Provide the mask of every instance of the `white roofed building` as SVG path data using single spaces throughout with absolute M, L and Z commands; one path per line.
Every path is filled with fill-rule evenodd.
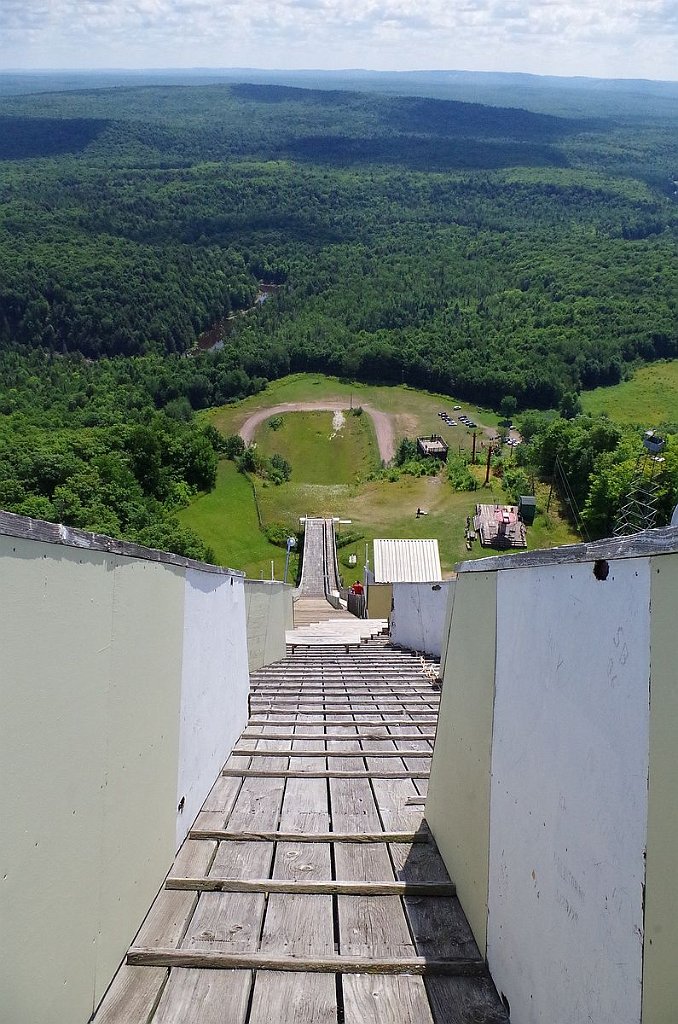
M 373 543 L 373 568 L 366 571 L 368 615 L 372 616 L 389 617 L 392 601 L 392 583 L 438 582 L 443 580 L 437 539 L 375 539 Z
M 375 583 L 413 582 L 431 582 L 443 580 L 437 539 L 375 539 L 373 543 L 374 553 L 374 563 L 373 574 Z

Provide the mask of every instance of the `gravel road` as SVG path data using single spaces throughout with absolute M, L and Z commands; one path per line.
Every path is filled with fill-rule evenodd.
M 344 399 L 329 399 L 324 401 L 293 403 L 286 403 L 262 409 L 252 414 L 242 425 L 239 431 L 240 436 L 249 445 L 253 440 L 256 429 L 262 422 L 278 414 L 302 411 L 340 411 L 347 412 L 348 408 Z M 365 413 L 370 416 L 374 425 L 381 459 L 385 463 L 390 463 L 395 453 L 395 434 L 391 416 L 363 403 L 362 407 Z

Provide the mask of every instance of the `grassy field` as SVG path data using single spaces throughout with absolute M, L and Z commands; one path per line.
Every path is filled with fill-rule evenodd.
M 189 507 L 180 511 L 179 518 L 183 525 L 191 528 L 207 543 L 213 548 L 218 563 L 244 571 L 252 578 L 259 578 L 262 572 L 265 578 L 270 578 L 272 559 L 274 563 L 275 578 L 282 580 L 286 550 L 269 543 L 259 525 L 251 484 L 243 474 L 239 473 L 233 463 L 223 460 L 219 465 L 216 486 L 213 491 L 198 496 Z M 294 580 L 297 570 L 298 557 L 293 554 L 290 569 L 290 578 Z
M 299 412 L 281 415 L 265 422 L 256 431 L 255 440 L 260 452 L 269 457 L 276 452 L 283 456 L 293 467 L 293 475 L 310 484 L 337 484 L 352 483 L 368 475 L 380 466 L 372 421 L 368 416 L 335 415 L 330 412 Z
M 678 359 L 650 364 L 638 369 L 632 379 L 612 387 L 599 388 L 581 394 L 583 411 L 594 413 L 605 413 L 617 422 L 640 425 L 647 429 L 678 421 Z
M 350 575 L 348 556 L 356 553 L 359 567 L 364 563 L 365 545 L 377 537 L 438 539 L 444 573 L 449 574 L 460 560 L 491 555 L 476 543 L 469 553 L 464 536 L 466 517 L 473 513 L 476 501 L 504 501 L 503 491 L 497 479 L 483 489 L 484 467 L 477 466 L 478 491 L 455 493 L 444 476 L 415 478 L 406 476 L 396 481 L 366 479 L 379 461 L 370 417 L 347 415 L 340 431 L 332 429 L 332 413 L 285 413 L 277 430 L 264 420 L 254 436 L 260 451 L 269 455 L 277 451 L 290 461 L 293 473 L 289 482 L 278 486 L 259 479 L 255 483 L 261 519 L 267 527 L 278 523 L 290 532 L 298 530 L 300 515 L 331 516 L 351 520 L 351 525 L 338 528 L 360 534 L 360 539 L 340 549 L 338 558 L 346 576 Z M 355 406 L 364 402 L 395 416 L 397 436 L 439 432 L 443 429 L 437 412 L 459 402 L 407 388 L 381 388 L 346 384 L 320 375 L 297 375 L 274 383 L 260 395 L 205 414 L 226 434 L 235 433 L 253 412 L 278 404 L 344 397 Z M 274 558 L 277 578 L 281 577 L 285 551 L 270 545 L 259 528 L 251 486 L 232 464 L 221 464 L 216 491 L 200 497 L 182 513 L 182 520 L 213 546 L 220 560 L 253 576 L 270 575 L 270 559 Z M 548 521 L 541 513 L 527 536 L 531 548 L 577 542 L 554 501 Z M 465 410 L 491 431 L 496 426 L 498 417 L 465 405 Z M 446 434 L 459 437 L 466 447 L 471 439 L 465 428 L 446 428 Z M 538 490 L 539 507 L 546 508 L 548 489 Z M 428 515 L 416 518 L 417 507 L 427 510 Z

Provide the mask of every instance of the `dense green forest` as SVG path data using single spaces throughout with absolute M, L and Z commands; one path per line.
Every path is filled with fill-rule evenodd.
M 209 478 L 218 443 L 192 422 L 193 411 L 250 394 L 288 371 L 319 370 L 366 381 L 407 383 L 496 405 L 509 394 L 520 407 L 554 408 L 580 389 L 617 382 L 639 362 L 678 355 L 677 123 L 635 97 L 630 110 L 581 116 L 530 110 L 425 97 L 233 83 L 192 86 L 147 85 L 1 96 L 0 112 L 0 505 L 152 542 L 151 525 L 161 523 L 165 546 L 204 555 L 197 540 L 179 532 L 172 512 Z M 111 499 L 111 478 L 122 472 L 145 511 L 137 515 Z M 228 325 L 222 349 L 201 355 L 192 349 L 201 333 L 223 320 Z M 39 450 L 61 468 L 44 475 L 19 457 L 18 450 Z M 202 475 L 174 454 L 193 445 L 202 453 Z M 143 469 L 138 431 L 159 455 Z M 261 280 L 278 286 L 266 302 L 256 303 Z

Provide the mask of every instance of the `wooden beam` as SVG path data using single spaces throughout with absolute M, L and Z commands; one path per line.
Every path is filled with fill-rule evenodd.
M 271 769 L 258 769 L 230 768 L 226 767 L 222 769 L 221 775 L 232 777 L 279 778 L 345 778 L 408 779 L 427 779 L 431 776 L 429 771 L 404 771 L 336 770 L 311 770 Z
M 300 722 L 293 718 L 287 718 L 277 721 L 273 720 L 264 722 L 249 722 L 248 727 L 260 725 L 271 728 L 286 726 L 322 726 L 334 728 L 353 728 L 360 727 L 367 728 L 384 727 L 403 725 L 418 726 L 418 722 L 414 720 L 402 719 L 402 717 L 396 720 L 379 720 L 343 721 L 327 721 L 323 718 L 319 718 L 313 721 Z M 435 720 L 422 721 L 420 725 L 432 726 L 436 725 L 437 714 L 434 710 L 426 713 L 427 718 Z M 307 737 L 297 734 L 295 738 L 302 739 Z M 352 735 L 350 739 L 355 739 L 357 735 Z
M 289 971 L 321 973 L 397 974 L 476 976 L 485 973 L 486 965 L 482 959 L 470 958 L 447 958 L 433 959 L 422 957 L 394 958 L 375 958 L 340 956 L 330 956 L 317 958 L 297 956 L 275 956 L 264 953 L 229 953 L 170 948 L 152 948 L 132 947 L 127 954 L 127 964 L 131 966 L 145 966 L 198 969 Z
M 346 843 L 390 843 L 401 844 L 426 843 L 430 842 L 430 833 L 424 829 L 414 832 L 367 832 L 363 833 L 347 832 L 315 832 L 253 831 L 234 831 L 214 829 L 198 829 L 189 831 L 189 838 L 197 840 L 277 842 L 308 843 L 341 842 Z
M 373 697 L 382 701 L 385 697 L 399 698 L 404 697 L 426 697 L 432 694 L 438 696 L 440 692 L 435 690 L 430 686 L 425 688 L 401 687 L 396 688 L 392 687 L 382 689 L 369 687 L 359 690 L 353 688 L 311 689 L 301 686 L 292 688 L 254 687 L 250 690 L 251 696 L 262 699 L 282 698 L 289 700 L 298 697 L 329 697 L 333 698 L 350 697 L 359 701 L 365 697 Z
M 319 732 L 311 733 L 279 733 L 267 732 L 257 733 L 244 731 L 241 735 L 241 740 L 268 740 L 272 739 L 281 740 L 329 740 L 341 742 L 352 742 L 363 739 L 380 740 L 420 740 L 433 741 L 435 737 L 435 732 L 398 734 L 387 734 L 380 735 L 375 732 L 361 733 L 337 736 L 331 734 Z M 330 727 L 337 723 L 326 723 Z M 390 723 L 381 723 L 386 727 Z
M 353 715 L 372 714 L 376 712 L 396 718 L 406 716 L 437 716 L 437 709 L 422 707 L 417 705 L 415 711 L 400 705 L 402 710 L 381 709 L 378 705 L 370 707 L 348 708 L 337 709 L 330 707 L 319 706 L 318 708 L 294 708 L 285 706 L 278 709 L 274 706 L 252 709 L 250 715 L 286 714 L 303 715 Z
M 300 881 L 268 878 L 256 879 L 219 878 L 210 876 L 190 878 L 173 876 L 166 879 L 165 889 L 196 892 L 304 894 L 309 895 L 350 895 L 383 896 L 389 895 L 421 897 L 447 897 L 456 895 L 456 886 L 451 882 L 369 881 Z
M 357 751 L 300 750 L 246 749 L 235 747 L 232 752 L 233 755 L 274 757 L 278 756 L 285 757 L 306 757 L 315 758 L 319 757 L 352 758 L 369 756 L 374 757 L 401 758 L 405 756 L 419 758 L 432 756 L 432 750 L 385 749 L 387 750 L 364 749 Z M 386 740 L 396 740 L 401 737 L 385 737 Z M 307 738 L 299 735 L 297 739 L 305 740 Z
M 263 706 L 267 706 L 272 703 L 276 705 L 285 707 L 297 704 L 307 705 L 312 708 L 324 705 L 341 708 L 346 706 L 347 700 L 359 705 L 365 705 L 368 709 L 372 709 L 376 706 L 388 705 L 389 709 L 397 707 L 413 707 L 418 708 L 431 704 L 438 705 L 440 697 L 438 693 L 433 691 L 416 699 L 412 698 L 404 698 L 397 695 L 391 699 L 375 694 L 371 700 L 370 696 L 334 695 L 327 697 L 322 695 L 310 696 L 303 695 L 297 696 L 282 696 L 274 694 L 257 695 L 256 693 L 250 693 L 250 700 Z

